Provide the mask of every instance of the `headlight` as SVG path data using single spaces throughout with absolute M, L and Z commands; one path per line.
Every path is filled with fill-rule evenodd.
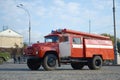
M 36 55 L 37 54 L 40 52 L 36 51 Z

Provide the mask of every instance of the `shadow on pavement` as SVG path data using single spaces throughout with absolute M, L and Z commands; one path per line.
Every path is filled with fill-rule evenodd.
M 30 70 L 27 66 L 27 64 L 18 64 L 10 63 L 6 63 L 1 65 L 0 66 L 0 71 L 46 71 L 42 68 L 44 67 L 40 67 L 39 70 Z M 56 67 L 58 68 L 52 71 L 72 71 L 70 70 L 77 71 L 73 69 L 72 70 L 71 66 L 67 65 L 59 67 Z M 86 71 L 87 70 L 89 70 L 87 66 L 85 66 L 82 70 Z M 80 71 L 81 71 L 81 70 L 77 70 Z
M 28 68 L 0 68 L 0 71 L 46 71 L 43 69 L 35 70 L 31 70 Z M 75 71 L 77 70 L 71 69 L 67 69 L 69 68 L 65 69 L 67 68 L 58 69 L 60 68 L 53 70 L 54 71 L 71 71 L 71 70 Z M 85 71 L 90 69 L 83 69 L 81 69 Z M 79 70 L 78 71 L 82 71 L 80 70 Z
M 0 71 L 29 71 L 29 69 L 20 69 L 8 68 L 3 68 L 1 69 L 0 67 Z

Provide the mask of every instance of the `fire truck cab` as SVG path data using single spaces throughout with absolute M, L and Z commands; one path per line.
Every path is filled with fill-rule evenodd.
M 94 70 L 99 69 L 102 67 L 103 61 L 110 60 L 114 60 L 114 55 L 113 46 L 112 42 L 109 37 L 102 36 L 100 35 L 92 34 L 81 32 L 71 30 L 67 29 L 60 29 L 53 31 L 49 34 L 45 36 L 45 42 L 43 43 L 36 43 L 31 46 L 27 47 L 25 51 L 25 53 L 28 57 L 27 62 L 28 67 L 32 70 L 37 70 L 40 68 L 41 64 L 45 70 L 52 70 L 56 69 L 57 66 L 61 67 L 61 63 L 70 63 L 72 68 L 75 69 L 82 69 L 86 64 L 90 69 Z

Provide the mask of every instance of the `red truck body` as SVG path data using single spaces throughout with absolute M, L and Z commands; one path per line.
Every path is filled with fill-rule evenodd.
M 112 42 L 109 37 L 102 36 L 100 35 L 92 34 L 81 32 L 65 29 L 60 29 L 58 30 L 52 31 L 49 35 L 45 36 L 45 43 L 36 43 L 31 46 L 28 47 L 25 51 L 25 52 L 28 57 L 27 63 L 28 67 L 32 70 L 38 70 L 41 65 L 43 66 L 45 70 L 53 70 L 56 68 L 57 64 L 60 66 L 61 66 L 61 63 L 70 63 L 73 69 L 81 69 L 86 65 L 91 69 L 99 69 L 102 67 L 103 61 L 110 60 L 114 60 L 114 53 L 113 46 Z

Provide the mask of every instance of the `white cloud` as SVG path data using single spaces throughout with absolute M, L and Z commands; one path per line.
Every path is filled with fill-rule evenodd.
M 41 6 L 39 7 L 37 7 L 36 10 L 37 11 L 36 14 L 41 17 L 45 17 L 46 13 L 46 8 L 45 8 Z
M 55 0 L 53 1 L 56 6 L 63 7 L 66 5 L 64 1 L 62 0 Z
M 104 10 L 106 8 L 111 8 L 112 6 L 112 0 L 92 0 L 93 8 L 97 10 L 97 9 L 100 10 Z
M 68 8 L 68 13 L 72 14 L 73 15 L 79 15 L 80 13 L 80 4 L 74 2 L 70 2 L 70 4 L 69 2 L 67 6 Z

